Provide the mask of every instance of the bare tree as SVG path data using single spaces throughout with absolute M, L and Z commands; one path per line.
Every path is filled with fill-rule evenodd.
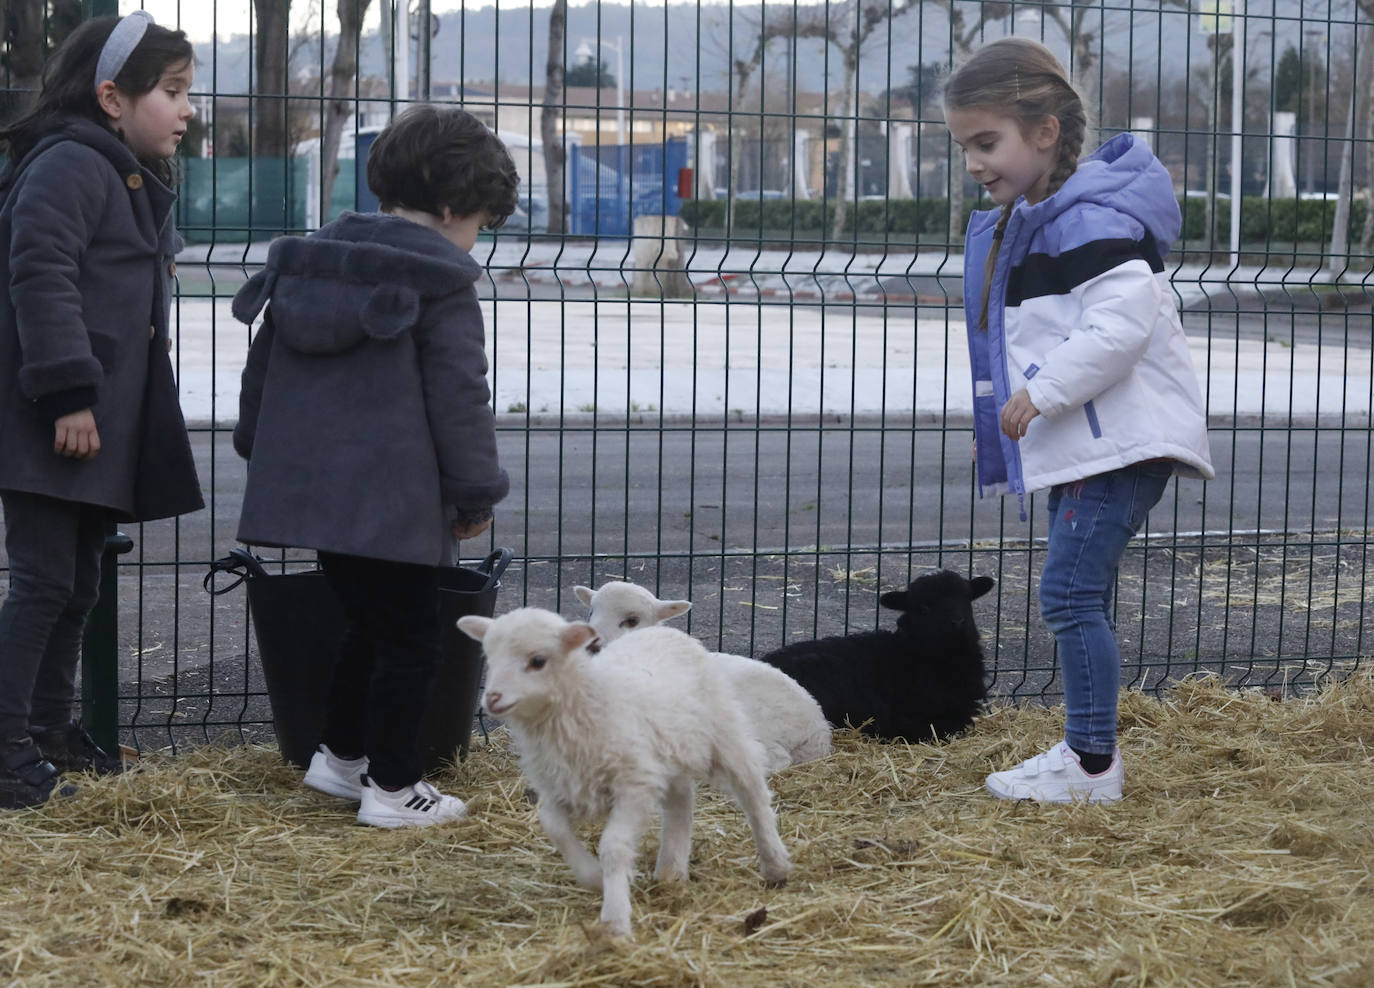
M 353 103 L 346 98 L 354 86 L 358 64 L 358 54 L 361 25 L 372 0 L 338 0 L 339 38 L 331 63 L 328 99 L 320 145 L 321 223 L 327 220 L 338 168 L 338 154 L 345 122 L 354 111 Z
M 838 164 L 839 187 L 833 221 L 832 237 L 837 240 L 842 236 L 847 219 L 848 200 L 853 191 L 848 185 L 857 135 L 859 112 L 858 74 L 863 47 L 877 30 L 916 5 L 920 0 L 853 0 L 847 4 L 831 10 L 829 39 L 841 52 L 843 67 L 843 81 L 839 103 L 844 122 L 844 136 L 841 142 Z M 980 4 L 980 9 L 999 4 Z
M 297 19 L 302 26 L 290 33 L 286 58 L 287 84 L 286 114 L 287 120 L 286 157 L 294 157 L 301 142 L 307 138 L 320 136 L 322 128 L 323 98 L 323 81 L 316 70 L 323 62 L 324 33 L 320 0 L 307 0 L 305 12 Z
M 1207 36 L 1207 46 L 1212 58 L 1205 66 L 1188 72 L 1199 84 L 1196 88 L 1204 104 L 1207 114 L 1207 129 L 1205 133 L 1204 173 L 1203 188 L 1205 192 L 1203 225 L 1204 239 L 1210 250 L 1216 229 L 1215 211 L 1217 198 L 1217 149 L 1220 127 L 1220 107 L 1226 96 L 1223 88 L 1230 79 L 1229 59 L 1233 53 L 1232 37 L 1228 34 L 1212 33 Z M 1233 203 L 1231 208 L 1239 208 L 1239 203 Z
M 558 124 L 562 114 L 565 67 L 563 62 L 566 31 L 567 0 L 556 0 L 550 12 L 545 88 L 540 126 L 546 176 L 546 191 L 548 203 L 548 232 L 561 234 L 566 228 L 566 206 L 564 196 L 564 173 L 566 154 Z
M 41 83 L 42 70 L 48 53 L 59 44 L 81 20 L 81 0 L 51 0 L 45 21 L 44 0 L 5 0 L 0 6 L 0 39 L 8 39 L 8 49 L 0 66 L 5 75 L 9 98 L 0 107 L 0 119 L 12 119 L 32 105 Z
M 1362 252 L 1367 255 L 1374 250 L 1374 94 L 1374 17 L 1374 0 L 1356 0 L 1357 9 L 1364 15 L 1367 22 L 1364 29 L 1364 43 L 1356 66 L 1352 94 L 1364 93 L 1366 102 L 1365 115 L 1366 208 L 1360 244 Z
M 1093 71 L 1098 61 L 1094 46 L 1100 40 L 1098 34 L 1089 27 L 1088 16 L 1096 12 L 1099 18 L 1098 25 L 1102 27 L 1103 8 L 1097 0 L 1070 0 L 1065 4 L 1041 7 L 1044 16 L 1058 25 L 1070 45 L 1070 72 L 1085 107 L 1093 107 L 1097 104 L 1098 90 L 1096 77 Z
M 288 41 L 290 0 L 252 0 L 256 17 L 255 56 L 256 75 L 253 90 L 255 96 L 254 135 L 254 155 L 266 157 L 285 157 L 289 148 L 288 108 L 287 104 L 288 88 L 287 84 L 289 53 Z
M 753 93 L 753 77 L 763 65 L 768 48 L 777 38 L 792 37 L 794 41 L 807 38 L 828 39 L 830 34 L 828 23 L 823 15 L 803 16 L 784 10 L 756 20 L 741 16 L 746 26 L 748 40 L 737 50 L 732 32 L 727 26 L 727 38 L 722 45 L 729 67 L 731 105 L 730 110 L 727 198 L 728 223 L 733 226 L 736 206 L 740 167 L 743 156 L 742 145 L 749 133 L 739 120 L 748 113 L 747 101 Z M 757 94 L 762 101 L 763 95 L 761 86 Z
M 1043 15 L 1059 27 L 1070 46 L 1070 71 L 1077 89 L 1086 107 L 1096 107 L 1098 102 L 1098 81 L 1094 70 L 1099 64 L 1098 57 L 1103 39 L 1098 32 L 1107 33 L 1107 22 L 1114 12 L 1104 7 L 1100 0 L 1065 0 L 1057 4 L 1047 4 L 1039 8 Z M 1159 7 L 1176 7 L 1188 10 L 1189 0 L 1160 0 Z M 1088 18 L 1096 15 L 1096 31 Z
M 743 143 L 747 135 L 739 120 L 747 111 L 745 102 L 750 92 L 753 75 L 761 66 L 767 49 L 772 40 L 780 34 L 779 21 L 774 21 L 772 26 L 765 20 L 749 25 L 757 31 L 742 54 L 736 52 L 732 44 L 729 51 L 731 106 L 730 123 L 727 133 L 728 141 L 727 226 L 733 228 L 736 207 L 740 168 L 743 156 Z
M 1007 17 L 1013 11 L 1010 3 L 981 3 L 977 5 L 975 17 L 969 18 L 965 16 L 966 5 L 953 0 L 939 0 L 939 5 L 945 8 L 948 13 L 951 44 L 951 67 L 967 58 L 972 52 L 975 42 L 983 36 L 986 26 L 990 23 Z M 951 240 L 958 234 L 963 224 L 964 189 L 963 176 L 957 172 L 951 150 L 949 174 L 949 205 L 948 234 Z

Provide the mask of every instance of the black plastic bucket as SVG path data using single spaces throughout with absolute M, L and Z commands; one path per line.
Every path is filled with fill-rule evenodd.
M 211 593 L 224 594 L 246 581 L 249 605 L 279 746 L 284 761 L 307 768 L 322 733 L 333 671 L 345 624 L 343 611 L 321 570 L 270 574 L 260 559 L 244 549 L 234 549 L 229 556 L 213 562 L 203 584 Z M 493 551 L 477 568 L 441 567 L 439 609 L 442 629 L 441 658 L 422 720 L 420 745 L 426 775 L 447 762 L 467 755 L 482 682 L 484 660 L 480 644 L 457 629 L 456 620 L 465 615 L 493 616 L 501 576 L 513 557 L 510 548 Z M 218 573 L 230 573 L 240 578 L 226 587 L 211 589 Z

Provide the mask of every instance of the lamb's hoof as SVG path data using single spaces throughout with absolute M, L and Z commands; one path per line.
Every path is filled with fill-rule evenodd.
M 688 870 L 684 869 L 670 868 L 668 869 L 656 870 L 654 877 L 656 881 L 667 884 L 682 883 L 687 883 L 689 880 Z
M 629 940 L 632 935 L 631 924 L 627 921 L 623 923 L 616 921 L 600 920 L 596 927 L 599 934 L 610 939 L 621 940 Z
M 786 885 L 791 869 L 791 864 L 790 860 L 785 860 L 780 864 L 775 864 L 762 868 L 762 875 L 767 888 L 780 888 Z

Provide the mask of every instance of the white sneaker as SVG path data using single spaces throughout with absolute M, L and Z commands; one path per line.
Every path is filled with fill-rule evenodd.
M 1050 803 L 1091 802 L 1113 802 L 1121 800 L 1124 774 L 1119 750 L 1115 751 L 1110 766 L 1102 773 L 1091 775 L 1084 771 L 1077 756 L 1066 742 L 1061 742 L 1048 751 L 1027 760 L 1009 770 L 993 773 L 986 778 L 986 789 L 999 799 L 1018 800 L 1024 799 Z
M 364 777 L 361 801 L 356 822 L 372 826 L 391 828 L 426 826 L 458 820 L 467 814 L 466 806 L 459 798 L 442 794 L 429 783 L 422 780 L 394 792 L 383 789 Z
M 368 762 L 366 757 L 351 759 L 338 758 L 325 744 L 320 744 L 312 759 L 303 781 L 306 786 L 329 795 L 355 801 L 362 799 L 363 788 L 361 779 L 367 768 Z

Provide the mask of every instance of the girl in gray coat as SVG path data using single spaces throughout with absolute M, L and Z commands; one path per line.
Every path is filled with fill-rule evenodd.
M 514 210 L 518 178 L 503 144 L 472 115 L 457 109 L 419 106 L 402 113 L 370 148 L 366 176 L 384 211 L 369 215 L 348 213 L 306 238 L 285 237 L 272 244 L 265 267 L 235 296 L 234 315 L 248 323 L 267 305 L 243 374 L 235 447 L 250 463 L 237 536 L 246 544 L 314 548 L 348 620 L 334 673 L 323 736 L 304 780 L 307 786 L 360 804 L 357 821 L 381 827 L 422 826 L 459 818 L 464 804 L 423 781 L 418 731 L 440 655 L 439 566 L 447 560 L 453 537 L 474 538 L 490 525 L 493 506 L 506 495 L 510 482 L 498 463 L 481 314 L 474 285 L 482 270 L 470 255 L 480 226 L 497 227 Z
M 141 10 L 122 18 L 93 19 L 74 31 L 48 64 L 34 109 L 0 132 L 0 147 L 9 159 L 0 177 L 0 351 L 0 489 L 11 585 L 0 611 L 0 808 L 32 806 L 47 800 L 64 770 L 118 771 L 122 763 L 99 749 L 72 718 L 77 663 L 86 617 L 96 601 L 107 520 L 139 521 L 181 514 L 204 506 L 168 355 L 172 258 L 180 245 L 172 221 L 171 159 L 191 117 L 192 47 L 182 32 L 160 28 Z

